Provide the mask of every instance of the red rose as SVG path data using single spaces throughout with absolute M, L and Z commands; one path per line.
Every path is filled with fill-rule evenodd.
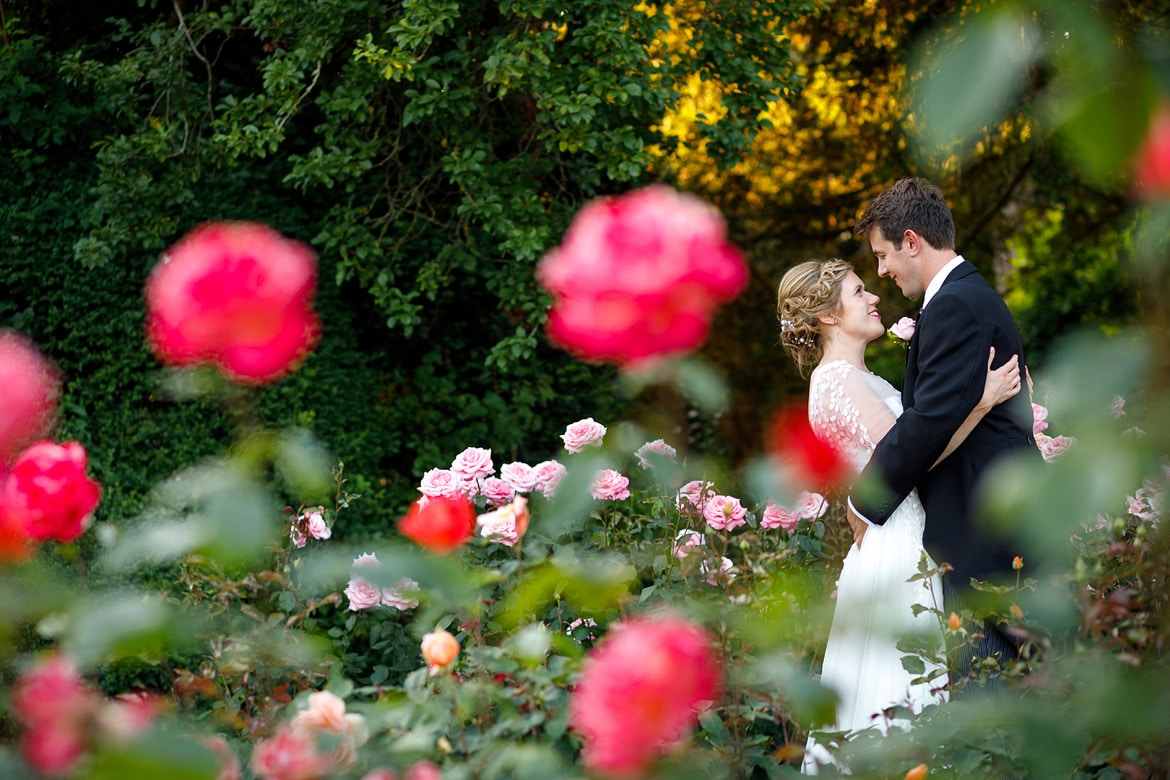
M 146 286 L 148 339 L 160 361 L 177 366 L 213 365 L 236 381 L 258 384 L 274 381 L 288 372 L 315 346 L 321 327 L 311 305 L 316 283 L 316 256 L 307 245 L 287 239 L 267 226 L 255 223 L 208 223 L 191 232 L 166 253 L 152 272 Z
M 448 553 L 464 544 L 473 536 L 476 518 L 474 506 L 463 497 L 423 497 L 412 504 L 406 516 L 399 520 L 398 527 L 400 532 L 421 546 L 434 552 Z
M 779 462 L 786 479 L 794 490 L 812 490 L 823 492 L 845 478 L 849 472 L 849 464 L 834 447 L 816 436 L 809 422 L 806 405 L 797 403 L 787 406 L 775 415 L 770 427 L 767 448 L 770 455 Z
M 1147 135 L 1134 162 L 1134 172 L 1138 194 L 1147 199 L 1170 198 L 1170 102 L 1164 102 L 1153 115 Z
M 0 489 L 0 526 L 21 529 L 28 537 L 39 540 L 55 539 L 61 542 L 73 541 L 83 532 L 100 497 L 101 487 L 86 475 L 87 455 L 85 448 L 79 442 L 68 442 L 62 445 L 49 441 L 42 441 L 32 446 L 18 457 Z

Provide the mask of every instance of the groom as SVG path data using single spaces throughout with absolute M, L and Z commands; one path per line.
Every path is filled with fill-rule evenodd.
M 1020 333 L 1005 303 L 971 263 L 955 252 L 955 223 L 939 189 L 919 178 L 905 178 L 877 195 L 855 227 L 855 234 L 868 236 L 880 276 L 891 278 L 908 299 L 924 297 L 908 352 L 902 395 L 904 411 L 892 429 L 880 440 L 849 501 L 849 520 L 861 545 L 867 525 L 882 524 L 915 486 L 926 510 L 924 545 L 936 562 L 950 564 L 954 569 L 943 578 L 949 610 L 971 579 L 988 580 L 1010 574 L 1013 551 L 974 525 L 972 506 L 980 478 L 991 464 L 1008 455 L 1041 458 L 1031 430 L 1030 398 L 1024 392 L 993 408 L 949 457 L 931 469 L 954 433 L 982 397 L 990 347 L 995 347 L 996 367 L 1017 354 L 1025 367 Z M 1001 654 L 1001 662 L 1016 657 L 1016 644 L 989 624 L 979 655 Z

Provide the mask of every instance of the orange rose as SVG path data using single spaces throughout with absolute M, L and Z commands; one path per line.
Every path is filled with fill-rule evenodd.
M 905 774 L 905 780 L 925 780 L 928 776 L 928 767 L 924 762 L 911 769 Z
M 435 631 L 425 634 L 421 643 L 421 650 L 424 658 L 428 664 L 444 667 L 453 662 L 459 654 L 460 646 L 458 641 L 452 634 L 445 630 L 437 627 Z
M 949 617 L 947 624 L 948 628 L 955 632 L 962 628 L 962 620 L 958 614 L 954 612 L 952 612 Z

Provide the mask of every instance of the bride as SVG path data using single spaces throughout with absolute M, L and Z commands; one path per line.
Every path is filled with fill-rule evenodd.
M 923 675 L 905 671 L 897 641 L 908 636 L 924 637 L 942 652 L 944 645 L 939 615 L 943 610 L 940 576 L 914 578 L 925 555 L 928 571 L 938 568 L 923 548 L 924 509 L 913 491 L 884 525 L 853 529 L 856 542 L 847 553 L 837 585 L 837 600 L 822 667 L 821 682 L 839 697 L 835 723 L 826 730 L 851 734 L 870 727 L 885 732 L 890 724 L 883 711 L 898 704 L 917 714 L 928 704 L 945 701 L 946 671 L 928 659 Z M 849 263 L 835 259 L 804 262 L 787 271 L 778 288 L 778 312 L 781 322 L 781 343 L 803 373 L 815 363 L 810 379 L 808 413 L 813 431 L 850 461 L 856 475 L 865 466 L 875 447 L 902 411 L 900 394 L 890 383 L 868 371 L 863 358 L 867 344 L 884 335 L 885 328 L 876 309 L 879 297 L 867 291 Z M 953 437 L 940 459 L 950 454 L 993 406 L 1017 394 L 1021 386 L 1016 356 L 999 369 L 991 370 L 992 348 L 983 398 Z M 828 749 L 809 736 L 802 772 L 816 775 L 819 766 L 834 762 Z

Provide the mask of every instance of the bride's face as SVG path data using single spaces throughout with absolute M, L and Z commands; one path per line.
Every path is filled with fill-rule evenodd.
M 836 324 L 842 335 L 855 337 L 867 343 L 881 337 L 886 331 L 876 307 L 880 297 L 867 291 L 861 279 L 853 272 L 849 272 L 842 281 L 840 307 L 836 317 Z

